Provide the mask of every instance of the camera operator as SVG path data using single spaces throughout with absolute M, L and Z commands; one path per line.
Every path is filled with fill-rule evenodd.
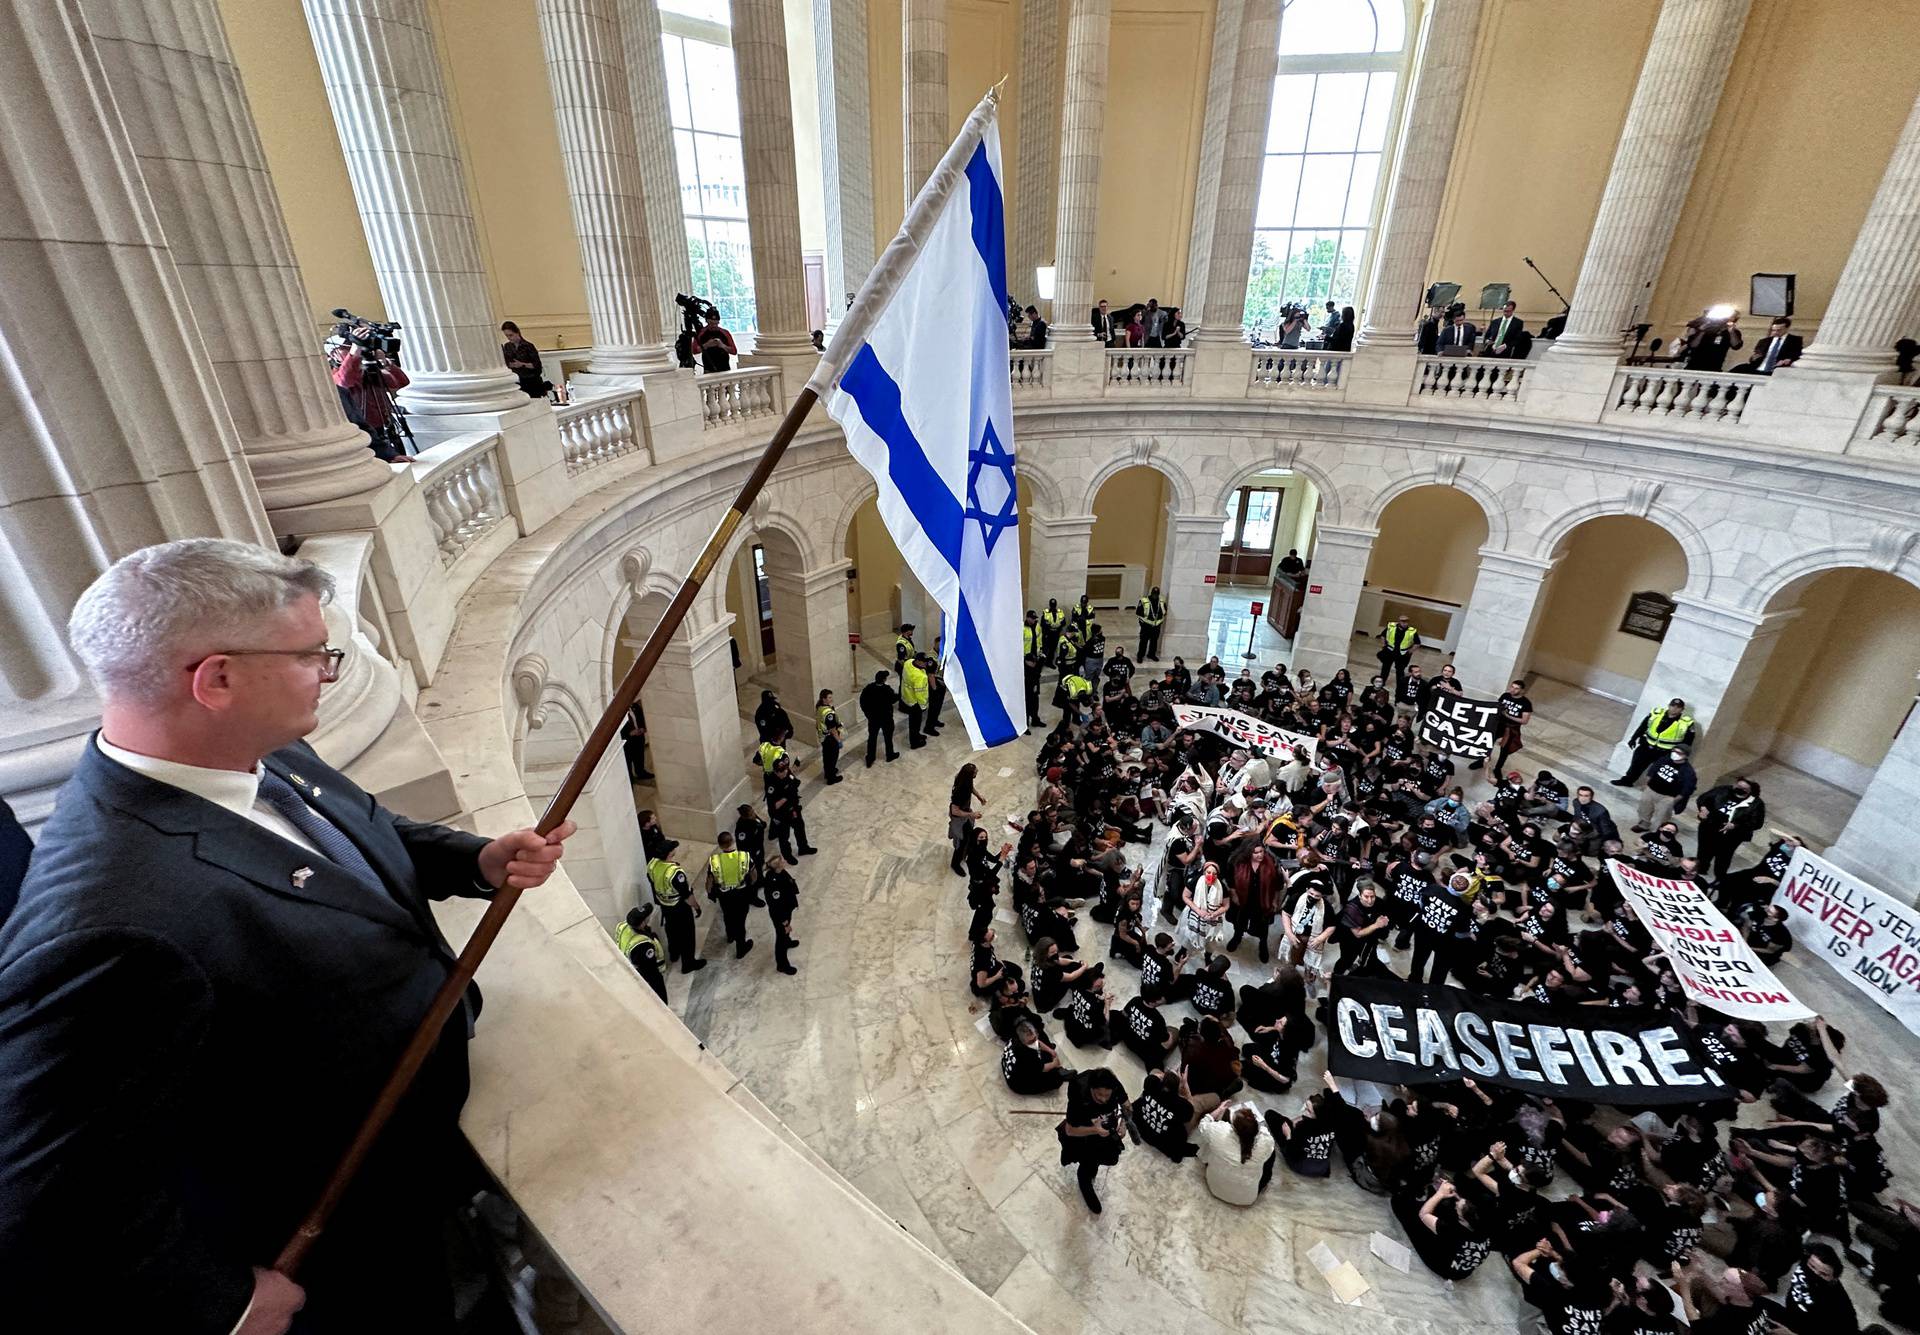
M 738 353 L 733 337 L 721 324 L 718 309 L 709 308 L 704 326 L 693 336 L 699 351 L 702 372 L 710 373 L 725 372 L 732 368 L 730 358 Z
M 351 319 L 338 324 L 326 347 L 331 373 L 347 418 L 368 434 L 370 447 L 381 460 L 393 463 L 406 455 L 398 427 L 398 413 L 392 393 L 411 382 L 398 363 L 398 339 L 392 333 L 398 326 Z
M 542 360 L 536 347 L 524 338 L 516 323 L 507 320 L 500 327 L 503 338 L 502 350 L 505 365 L 515 373 L 522 391 L 532 398 L 539 399 L 547 397 L 553 386 L 544 378 Z
M 1743 346 L 1744 341 L 1738 326 L 1739 310 L 1731 306 L 1713 306 L 1689 322 L 1678 344 L 1677 352 L 1687 370 L 1716 373 L 1724 369 L 1728 353 Z
M 1282 307 L 1276 340 L 1279 347 L 1294 349 L 1299 348 L 1309 321 L 1308 314 L 1304 307 L 1294 303 L 1289 303 Z

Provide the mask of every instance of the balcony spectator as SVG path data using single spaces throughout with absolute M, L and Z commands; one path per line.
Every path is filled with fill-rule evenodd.
M 1102 344 L 1112 346 L 1115 332 L 1114 323 L 1109 312 L 1109 302 L 1102 298 L 1091 311 L 1091 326 L 1093 337 Z
M 1516 316 L 1516 303 L 1509 301 L 1502 307 L 1501 315 L 1489 323 L 1482 355 L 1505 359 L 1524 359 L 1530 350 L 1532 337 L 1526 330 L 1524 322 Z
M 702 371 L 708 373 L 727 372 L 731 366 L 730 358 L 738 353 L 733 336 L 721 324 L 717 310 L 709 314 L 705 324 L 693 337 L 699 353 Z
M 1320 333 L 1323 344 L 1330 342 L 1341 321 L 1342 317 L 1339 309 L 1333 301 L 1329 300 L 1325 304 L 1326 318 L 1321 326 Z
M 1728 352 L 1743 346 L 1743 337 L 1738 327 L 1738 310 L 1733 310 L 1723 319 L 1715 318 L 1707 312 L 1689 321 L 1682 336 L 1677 342 L 1675 352 L 1682 359 L 1685 370 L 1718 373 L 1724 369 Z
M 1308 315 L 1305 309 L 1297 306 L 1290 306 L 1285 309 L 1276 334 L 1276 342 L 1281 348 L 1297 349 L 1300 345 L 1308 323 Z
M 1767 336 L 1754 348 L 1752 358 L 1734 369 L 1739 373 L 1770 375 L 1778 368 L 1793 365 L 1802 353 L 1803 338 L 1790 332 L 1791 320 L 1783 315 L 1772 319 Z
M 1448 323 L 1440 332 L 1437 342 L 1437 350 L 1442 355 L 1460 355 L 1471 352 L 1478 338 L 1479 329 L 1467 319 L 1464 305 L 1457 303 L 1448 310 Z
M 1125 329 L 1125 347 L 1138 348 L 1145 345 L 1146 329 L 1144 317 L 1146 308 L 1136 304 L 1127 311 Z
M 1029 304 L 1024 311 L 1027 322 L 1026 332 L 1015 340 L 1015 346 L 1024 349 L 1043 349 L 1048 346 L 1049 326 L 1041 317 L 1037 307 Z
M 1160 307 L 1157 299 L 1149 299 L 1142 316 L 1145 335 L 1145 347 L 1165 347 L 1164 337 L 1168 313 Z
M 1182 346 L 1187 335 L 1187 327 L 1182 317 L 1182 307 L 1170 307 L 1167 312 L 1167 321 L 1163 338 L 1164 346 L 1171 348 Z
M 1357 330 L 1354 307 L 1346 306 L 1341 308 L 1330 333 L 1325 336 L 1324 350 L 1330 352 L 1351 352 Z
M 508 321 L 499 326 L 503 337 L 502 351 L 505 365 L 515 373 L 522 391 L 532 399 L 546 398 L 552 387 L 544 377 L 541 357 L 535 345 L 525 339 L 516 323 Z

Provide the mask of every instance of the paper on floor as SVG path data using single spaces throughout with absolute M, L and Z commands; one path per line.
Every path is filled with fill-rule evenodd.
M 1377 1231 L 1370 1234 L 1370 1253 L 1404 1275 L 1410 1273 L 1412 1255 L 1409 1247 L 1395 1239 Z

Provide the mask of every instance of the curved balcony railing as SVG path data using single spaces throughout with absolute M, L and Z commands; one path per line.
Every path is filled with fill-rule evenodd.
M 1435 399 L 1484 405 L 1517 405 L 1529 371 L 1529 363 L 1510 360 L 1461 357 L 1420 356 L 1413 391 L 1414 399 Z
M 556 417 L 568 474 L 576 474 L 643 451 L 644 439 L 641 411 L 644 394 L 636 389 L 566 405 L 557 410 Z
M 1617 371 L 1608 412 L 1643 417 L 1675 419 L 1714 425 L 1739 424 L 1749 398 L 1760 378 L 1750 375 L 1732 375 L 1681 370 L 1632 367 Z
M 1160 349 L 1107 349 L 1105 383 L 1110 387 L 1123 387 L 1174 392 L 1184 391 L 1191 384 L 1190 369 L 1194 350 L 1186 348 L 1164 348 Z
M 705 374 L 698 378 L 704 429 L 713 429 L 731 425 L 758 417 L 774 415 L 782 410 L 778 368 L 756 367 L 736 371 Z
M 494 433 L 459 437 L 422 452 L 411 465 L 423 493 L 433 534 L 443 567 L 451 567 L 484 536 L 509 516 L 497 457 L 502 437 Z
M 1920 389 L 1895 386 L 1877 388 L 1873 393 L 1856 438 L 1891 445 L 1913 445 L 1920 442 Z
M 1353 355 L 1349 352 L 1304 351 L 1288 349 L 1257 349 L 1252 354 L 1248 386 L 1255 390 L 1296 390 L 1327 391 L 1341 389 L 1344 372 Z

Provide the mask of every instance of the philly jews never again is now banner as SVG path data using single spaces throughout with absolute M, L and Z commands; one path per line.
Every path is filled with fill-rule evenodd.
M 1797 942 L 1901 1021 L 1911 1031 L 1920 1035 L 1920 913 L 1894 896 L 1870 886 L 1802 847 L 1797 852 L 1772 901 L 1787 910 L 1787 923 Z

